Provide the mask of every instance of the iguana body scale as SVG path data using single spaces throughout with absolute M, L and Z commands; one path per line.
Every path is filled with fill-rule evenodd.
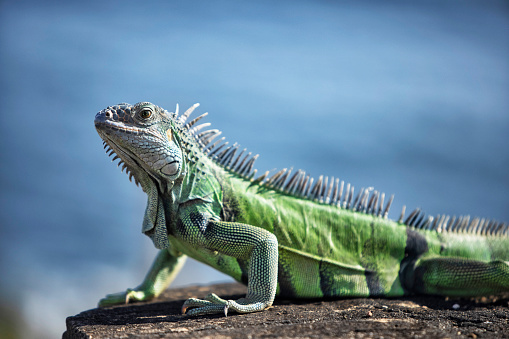
M 148 103 L 140 103 L 133 106 L 125 104 L 109 107 L 96 114 L 96 127 L 106 146 L 119 157 L 129 173 L 149 196 L 142 229 L 161 251 L 143 283 L 135 289 L 105 297 L 99 305 L 115 304 L 128 300 L 144 300 L 157 296 L 171 281 L 187 255 L 213 267 L 248 285 L 247 297 L 236 301 L 228 301 L 211 294 L 206 300 L 190 299 L 184 304 L 183 311 L 194 315 L 224 312 L 230 309 L 240 312 L 260 311 L 271 305 L 275 295 L 302 298 L 374 296 L 399 296 L 416 293 L 462 296 L 482 295 L 509 291 L 509 240 L 507 224 L 480 219 L 439 217 L 426 217 L 419 209 L 412 212 L 405 220 L 393 221 L 386 217 L 393 199 L 369 188 L 355 192 L 352 185 L 320 176 L 316 182 L 302 171 L 281 170 L 270 177 L 267 172 L 257 178 L 252 166 L 257 157 L 238 152 L 239 146 L 213 141 L 221 133 L 217 130 L 199 131 L 210 124 L 195 125 L 205 114 L 185 124 L 196 105 L 180 116 Z

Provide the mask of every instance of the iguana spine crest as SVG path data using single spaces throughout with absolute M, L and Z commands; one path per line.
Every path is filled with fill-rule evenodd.
M 260 154 L 252 156 L 251 152 L 243 156 L 248 149 L 244 149 L 237 155 L 240 145 L 236 143 L 229 145 L 224 136 L 213 143 L 211 142 L 223 133 L 217 129 L 210 129 L 200 132 L 204 128 L 209 127 L 211 123 L 205 123 L 195 126 L 198 121 L 207 116 L 208 112 L 202 114 L 185 124 L 188 119 L 200 104 L 196 103 L 179 116 L 179 108 L 178 103 L 174 114 L 165 110 L 165 113 L 178 123 L 179 132 L 185 134 L 199 145 L 201 151 L 223 168 L 261 187 L 278 191 L 295 197 L 309 200 L 371 215 L 386 218 L 395 196 L 392 194 L 385 204 L 385 193 L 375 190 L 371 187 L 361 189 L 356 196 L 354 186 L 345 182 L 337 178 L 320 175 L 317 181 L 303 170 L 299 169 L 291 176 L 293 168 L 285 168 L 269 176 L 270 170 L 255 178 L 257 171 L 253 166 Z M 447 215 L 427 216 L 420 208 L 416 208 L 405 219 L 405 212 L 406 206 L 403 206 L 398 222 L 417 229 L 480 235 L 487 236 L 509 236 L 509 224 L 476 217 L 471 219 L 469 215 L 456 217 Z M 126 170 L 130 180 L 134 177 L 135 183 L 139 184 L 136 178 L 121 160 L 118 165 L 122 165 L 122 170 Z M 110 156 L 116 153 L 103 141 L 106 153 Z M 109 108 L 116 110 L 123 104 Z M 115 154 L 114 160 L 119 159 Z

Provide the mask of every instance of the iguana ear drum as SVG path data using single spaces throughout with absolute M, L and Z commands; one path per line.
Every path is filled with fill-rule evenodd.
M 166 132 L 166 133 L 168 140 L 168 141 L 172 141 L 173 139 L 173 131 L 170 127 Z
M 168 164 L 161 168 L 161 172 L 167 175 L 176 175 L 179 169 L 179 163 L 178 161 L 174 161 L 174 162 Z

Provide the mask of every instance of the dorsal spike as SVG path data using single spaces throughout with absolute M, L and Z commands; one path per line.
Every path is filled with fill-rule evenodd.
M 350 188 L 350 183 L 347 183 L 345 194 L 345 195 L 342 206 L 345 210 L 347 208 L 348 198 L 349 200 Z
M 192 135 L 196 133 L 202 129 L 211 125 L 211 123 L 205 123 L 201 124 L 195 127 L 190 129 L 189 132 Z
M 258 155 L 256 155 L 249 160 L 243 167 L 241 167 L 245 160 L 248 159 L 251 154 L 251 151 L 242 162 L 243 163 L 239 164 L 238 170 L 239 174 L 244 175 L 249 175 L 250 171 L 248 171 L 250 165 L 252 169 L 252 164 L 258 157 Z
M 232 151 L 225 157 L 225 160 L 223 164 L 226 168 L 229 168 L 231 163 L 234 158 L 237 151 L 240 145 L 237 145 L 236 147 L 235 143 L 232 147 L 233 147 Z
M 369 187 L 367 188 L 362 190 L 361 196 L 359 200 L 358 204 L 356 208 L 358 211 L 362 211 L 364 213 L 366 212 L 367 202 L 367 200 L 369 196 L 369 194 L 372 189 L 373 188 Z
M 431 230 L 436 229 L 437 225 L 437 224 L 439 221 L 441 217 L 441 215 L 437 215 L 437 216 L 430 225 L 427 229 L 427 230 Z
M 468 227 L 470 224 L 470 215 L 467 215 L 465 218 L 464 222 L 461 228 L 461 233 L 465 233 L 465 231 Z
M 383 218 L 386 219 L 388 218 L 388 214 L 391 206 L 394 199 L 394 195 L 391 195 L 391 196 L 384 210 L 383 214 Z
M 362 187 L 360 191 L 357 194 L 355 198 L 354 200 L 353 198 L 353 202 L 354 203 L 350 204 L 350 209 L 353 209 L 351 210 L 356 211 L 358 206 L 357 205 L 359 204 L 361 196 L 363 195 L 364 191 L 364 187 Z
M 207 146 L 204 150 L 204 153 L 209 155 L 210 156 L 211 156 L 210 153 L 216 146 L 225 140 L 225 137 L 223 137 L 219 139 L 211 145 Z
M 494 221 L 488 220 L 483 218 L 482 221 L 482 225 L 483 223 L 485 228 L 486 226 L 490 231 L 490 235 L 496 235 L 498 230 L 497 223 L 493 222 Z
M 301 174 L 301 170 L 299 168 L 290 179 L 284 188 L 285 191 L 289 193 L 292 193 L 293 188 L 295 187 L 298 181 L 297 179 L 298 179 Z
M 500 224 L 494 221 L 489 221 L 493 223 L 493 228 L 492 226 L 493 231 L 493 235 L 500 235 L 500 232 L 502 224 L 501 222 Z
M 329 204 L 331 199 L 331 194 L 334 184 L 334 177 L 331 177 L 330 182 L 330 184 L 328 184 L 328 189 L 327 186 L 327 181 L 326 179 L 326 184 L 324 185 L 324 189 L 326 189 L 325 194 L 323 201 L 327 204 Z
M 218 154 L 217 155 L 218 162 L 222 165 L 223 165 L 227 158 L 227 154 L 231 151 L 230 150 L 236 146 L 236 142 L 234 145 L 231 145 L 229 146 Z
M 219 164 L 226 168 L 228 168 L 228 163 L 230 162 L 232 154 L 235 150 L 234 146 L 232 145 L 226 149 L 218 155 L 218 160 Z
M 403 205 L 401 213 L 398 221 L 399 223 L 403 223 L 403 219 L 405 214 L 406 209 L 406 205 Z
M 426 229 L 430 227 L 434 219 L 433 216 L 428 216 L 428 218 L 426 220 L 420 228 L 422 229 Z
M 455 220 L 455 222 L 450 224 L 452 225 L 449 227 L 449 231 L 452 232 L 456 232 L 457 229 L 459 224 L 461 224 L 462 220 L 462 216 L 460 216 Z
M 249 180 L 251 180 L 255 177 L 258 170 L 256 169 L 254 169 L 254 171 L 253 169 L 251 173 L 250 171 L 250 174 L 246 176 Z
M 452 218 L 445 226 L 443 231 L 449 232 L 456 221 L 456 216 L 453 216 Z
M 309 194 L 309 198 L 311 199 L 315 199 L 317 198 L 320 191 L 321 191 L 321 187 L 323 179 L 323 175 L 320 175 L 316 183 L 312 189 Z
M 309 181 L 306 182 L 306 187 L 304 193 L 303 191 L 303 196 L 307 197 L 308 195 L 309 197 L 309 193 L 311 189 L 314 179 L 313 177 L 307 176 L 309 177 Z
M 319 201 L 323 203 L 325 199 L 325 193 L 327 189 L 328 185 L 328 176 L 325 176 L 323 181 L 319 192 L 318 193 L 318 197 Z
M 481 221 L 487 229 L 489 229 L 489 234 L 491 235 L 495 235 L 497 230 L 497 224 L 489 220 L 483 219 Z
M 173 116 L 174 120 L 175 119 L 178 117 L 179 111 L 179 104 L 177 103 L 176 105 L 175 112 Z
M 246 165 L 245 175 L 247 176 L 251 176 L 251 172 L 253 172 L 253 176 L 255 175 L 257 170 L 255 169 L 253 169 L 255 161 L 258 159 L 259 155 L 260 154 L 256 154 L 256 155 L 252 157 Z
M 275 187 L 274 183 L 279 179 L 287 170 L 287 168 L 285 168 L 277 172 L 273 175 L 267 180 L 266 185 Z
M 489 229 L 492 225 L 493 226 L 491 222 L 490 221 L 483 218 L 483 219 L 479 220 L 481 221 L 476 225 L 477 226 L 469 231 L 474 234 L 479 234 L 479 231 L 485 228 Z
M 465 233 L 471 233 L 471 230 L 474 229 L 479 226 L 480 222 L 480 218 L 476 217 L 475 217 L 465 230 Z
M 195 109 L 201 104 L 198 103 L 196 103 L 189 108 L 182 114 L 178 120 L 179 123 L 183 125 L 184 125 L 185 122 L 194 110 Z
M 267 177 L 270 171 L 266 171 L 265 173 L 258 177 L 259 178 L 254 179 L 253 184 L 261 184 L 263 180 Z
M 332 205 L 336 204 L 338 195 L 339 183 L 339 178 L 336 178 L 334 182 L 334 184 L 332 194 L 330 201 L 331 206 Z M 332 185 L 332 180 L 331 183 Z
M 496 232 L 495 234 L 499 236 L 503 235 L 504 228 L 504 224 L 502 223 L 493 222 L 496 224 L 497 224 L 496 228 Z
M 209 112 L 205 112 L 188 123 L 185 126 L 186 129 L 189 129 L 194 125 L 200 120 L 209 114 L 207 113 Z
M 422 228 L 424 219 L 425 217 L 425 213 L 421 211 L 420 212 L 420 216 L 415 220 L 414 225 L 415 228 Z M 448 216 L 447 219 L 445 222 L 445 225 L 448 222 L 449 218 Z
M 248 152 L 248 153 L 238 164 L 234 170 L 240 174 L 242 173 L 241 168 L 242 170 L 243 166 L 248 158 L 250 157 L 252 153 L 250 152 Z M 243 154 L 246 149 L 245 148 L 239 156 L 238 159 L 240 159 L 242 154 Z
M 231 165 L 231 169 L 235 171 L 237 166 L 237 164 L 242 156 L 245 152 L 248 149 L 244 148 L 239 154 L 240 155 L 236 156 L 234 161 Z
M 382 216 L 384 206 L 385 194 L 386 193 L 382 193 L 380 197 L 380 199 L 378 207 L 377 215 L 378 217 Z
M 499 228 L 498 227 L 499 225 L 495 222 L 488 221 L 485 223 L 490 224 L 491 224 L 489 228 L 490 230 L 490 235 L 498 235 Z
M 228 145 L 229 143 L 227 140 L 226 142 L 214 150 L 209 153 L 209 156 L 212 157 L 217 153 L 224 147 Z
M 199 133 L 197 136 L 198 139 L 203 142 L 205 141 L 212 136 L 218 135 L 222 133 L 217 129 L 211 129 Z
M 365 189 L 363 186 L 360 191 L 358 193 L 356 197 L 353 202 L 352 206 L 352 210 L 356 211 L 359 210 L 361 203 L 361 201 L 364 195 Z
M 367 212 L 368 199 L 369 199 L 370 194 L 373 189 L 373 187 L 370 187 L 366 189 L 365 192 L 363 199 L 361 199 L 361 204 L 362 212 L 365 213 Z
M 288 177 L 291 173 L 293 169 L 293 167 L 292 167 L 281 176 L 274 184 L 274 186 L 282 190 L 283 190 L 284 186 L 285 183 Z
M 296 194 L 300 196 L 303 196 L 304 191 L 307 184 L 307 180 L 309 180 L 309 175 L 306 176 L 306 174 L 304 170 L 298 185 L 296 189 Z
M 342 198 L 344 186 L 344 181 L 342 180 L 340 184 L 340 186 L 338 194 L 337 205 L 338 207 L 342 207 Z
M 484 223 L 489 230 L 490 235 L 496 235 L 498 232 L 498 224 L 495 222 L 489 220 L 483 219 Z
M 301 193 L 302 186 L 306 176 L 306 172 L 304 170 L 300 169 L 299 170 L 298 176 L 292 189 L 292 194 L 293 194 L 300 197 Z
M 373 206 L 376 205 L 376 202 L 378 191 L 375 190 L 371 195 L 369 199 L 369 201 L 367 205 L 366 212 L 369 214 L 373 214 Z
M 347 202 L 347 209 L 352 209 L 352 203 L 354 195 L 354 186 L 352 185 L 351 184 L 350 189 L 349 198 Z
M 459 233 L 464 222 L 465 218 L 465 216 L 460 216 L 454 230 L 454 232 Z
M 434 230 L 436 231 L 440 231 L 442 228 L 442 226 L 445 221 L 448 217 L 447 215 L 442 215 L 436 226 Z
M 477 217 L 473 217 L 472 221 L 465 230 L 465 233 L 471 233 L 473 229 L 474 230 L 478 228 L 480 228 L 481 229 L 483 234 L 486 235 L 488 235 L 489 234 L 489 230 L 486 226 L 485 228 L 481 219 Z
M 210 130 L 203 132 L 198 135 L 198 140 L 201 145 L 205 153 L 205 151 L 208 147 L 211 141 L 221 134 L 220 130 L 215 129 L 214 130 Z
M 379 191 L 376 191 L 376 195 L 374 201 L 372 205 L 372 215 L 377 216 L 378 214 L 378 208 L 381 195 Z
M 412 211 L 408 217 L 404 222 L 405 225 L 412 226 L 412 223 L 417 216 L 420 212 L 420 210 L 421 209 L 417 208 L 413 211 Z

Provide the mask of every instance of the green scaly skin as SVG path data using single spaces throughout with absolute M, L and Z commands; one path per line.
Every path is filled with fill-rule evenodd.
M 148 202 L 141 231 L 151 238 L 160 252 L 142 284 L 136 288 L 107 296 L 99 302 L 99 307 L 155 298 L 171 283 L 188 255 L 225 273 L 248 286 L 247 296 L 238 300 L 225 300 L 212 293 L 204 300 L 191 298 L 184 303 L 182 312 L 191 315 L 202 315 L 235 311 L 241 313 L 261 311 L 271 306 L 276 295 L 301 298 L 379 296 L 401 296 L 415 293 L 454 296 L 473 296 L 494 294 L 509 291 L 509 225 L 484 220 L 464 218 L 452 220 L 443 216 L 434 220 L 415 210 L 405 222 L 386 219 L 392 199 L 384 206 L 384 195 L 362 189 L 355 199 L 352 186 L 343 191 L 343 183 L 320 177 L 313 187 L 312 180 L 300 170 L 291 177 L 286 169 L 270 177 L 265 174 L 254 180 L 253 162 L 256 158 L 236 154 L 238 147 L 219 147 L 211 141 L 221 133 L 216 130 L 198 131 L 209 124 L 195 125 L 204 115 L 185 123 L 197 104 L 179 117 L 178 112 L 170 113 L 150 103 L 139 103 L 133 106 L 124 104 L 108 107 L 97 114 L 95 120 L 96 129 L 110 151 L 148 195 Z

